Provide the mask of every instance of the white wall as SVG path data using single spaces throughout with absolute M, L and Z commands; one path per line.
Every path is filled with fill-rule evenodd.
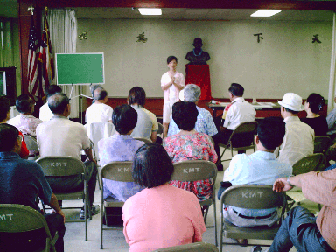
M 133 86 L 143 86 L 148 97 L 163 97 L 163 92 L 160 87 L 160 80 L 163 73 L 167 71 L 166 58 L 171 55 L 175 55 L 179 60 L 178 71 L 184 72 L 186 62 L 184 58 L 187 52 L 193 49 L 192 43 L 195 36 L 203 39 L 203 50 L 208 52 L 211 58 L 208 62 L 211 74 L 212 92 L 214 98 L 220 98 L 227 97 L 227 88 L 233 82 L 239 83 L 245 87 L 245 98 L 268 98 L 279 99 L 287 92 L 294 92 L 305 98 L 311 93 L 319 93 L 327 99 L 331 54 L 331 23 L 277 22 L 259 22 L 237 21 L 222 22 L 216 21 L 183 21 L 144 19 L 78 19 L 78 33 L 87 31 L 88 40 L 77 40 L 77 52 L 104 52 L 105 60 L 105 84 L 110 96 L 127 96 L 129 89 Z M 136 37 L 143 32 L 148 39 L 147 43 L 136 43 Z M 312 36 L 318 33 L 321 44 L 311 43 Z M 262 32 L 263 40 L 258 44 L 257 39 L 253 34 Z

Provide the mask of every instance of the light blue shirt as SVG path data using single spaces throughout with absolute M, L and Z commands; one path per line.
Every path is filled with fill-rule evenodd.
M 248 156 L 245 154 L 239 154 L 233 157 L 228 168 L 225 172 L 223 181 L 229 181 L 233 185 L 273 185 L 277 178 L 289 177 L 292 173 L 292 167 L 288 164 L 284 164 L 279 162 L 276 158 L 274 153 L 259 150 L 254 153 Z M 234 210 L 239 213 L 246 216 L 262 216 L 270 214 L 276 210 L 275 208 L 267 209 L 246 209 L 234 207 Z
M 200 108 L 196 106 L 199 112 L 195 126 L 195 130 L 199 132 L 199 133 L 203 133 L 209 136 L 213 136 L 217 134 L 219 132 L 218 131 L 213 121 L 213 118 L 209 111 L 204 108 Z M 176 135 L 180 130 L 174 120 L 172 119 L 170 123 L 168 132 L 168 136 Z
M 132 161 L 134 157 L 136 150 L 141 147 L 144 143 L 141 141 L 136 140 L 130 136 L 126 135 L 117 135 L 117 134 L 107 138 L 104 138 L 98 142 L 99 154 L 100 157 L 101 167 L 111 162 L 118 161 Z M 133 182 L 123 182 L 106 179 L 103 179 L 103 198 L 105 199 L 109 197 L 115 198 L 122 201 L 126 201 L 130 197 L 134 195 L 145 188 Z

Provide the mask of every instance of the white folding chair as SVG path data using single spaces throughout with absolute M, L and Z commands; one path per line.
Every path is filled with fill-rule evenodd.
M 113 123 L 109 122 L 94 122 L 86 125 L 87 130 L 87 134 L 90 140 L 93 142 L 94 146 L 93 151 L 94 149 L 94 154 L 95 158 L 99 160 L 100 159 L 98 153 L 98 142 L 102 139 L 108 137 L 109 137 L 115 134 L 115 128 Z

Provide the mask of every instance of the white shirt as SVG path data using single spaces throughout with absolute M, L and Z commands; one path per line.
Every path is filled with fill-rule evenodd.
M 171 85 L 169 89 L 164 90 L 164 102 L 171 101 L 175 102 L 179 100 L 179 90 L 175 85 Z M 175 83 L 182 87 L 186 86 L 185 85 L 185 79 L 183 74 L 176 71 L 176 72 L 174 75 L 175 79 Z M 163 74 L 161 80 L 161 87 L 162 87 L 168 83 L 171 82 L 171 78 L 168 72 L 167 72 Z
M 283 119 L 286 124 L 286 132 L 283 141 L 283 143 L 280 148 L 278 160 L 283 163 L 286 163 L 292 165 L 305 156 L 312 155 L 314 150 L 314 131 L 309 125 L 305 123 L 300 121 L 300 119 L 296 116 L 290 116 Z
M 228 109 L 227 113 L 223 127 L 232 130 L 236 129 L 242 122 L 254 122 L 256 113 L 255 109 L 251 104 L 246 101 L 241 97 L 237 97 L 239 98 L 234 99 L 233 103 L 229 109 Z
M 85 127 L 79 123 L 70 121 L 70 120 L 63 116 L 53 116 L 50 121 L 39 124 L 36 131 L 39 148 L 40 157 L 53 156 L 67 156 L 74 157 L 80 160 L 80 152 L 82 149 L 85 150 L 90 148 L 90 142 L 88 136 L 87 136 Z
M 105 122 L 112 121 L 112 119 L 113 109 L 109 106 L 103 103 L 100 103 L 94 102 L 91 106 L 87 108 L 86 115 L 86 120 L 88 124 L 94 122 Z
M 132 107 L 136 110 L 137 114 L 137 121 L 136 126 L 131 134 L 132 137 L 135 138 L 145 138 L 150 139 L 151 134 L 152 130 L 152 122 L 150 117 L 149 116 L 141 107 L 133 105 L 129 105 Z
M 52 117 L 53 116 L 52 112 L 48 106 L 48 105 L 47 101 L 39 110 L 39 119 L 43 121 L 44 122 L 49 121 Z
M 20 131 L 24 134 L 27 134 L 32 136 L 36 136 L 36 129 L 38 125 L 38 124 L 42 123 L 42 121 L 32 115 L 26 115 L 20 114 L 13 118 L 8 121 L 7 123 L 12 125 L 14 126 Z

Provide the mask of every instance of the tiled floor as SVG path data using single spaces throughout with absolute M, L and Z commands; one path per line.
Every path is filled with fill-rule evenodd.
M 100 246 L 100 213 L 95 215 L 92 220 L 88 221 L 88 241 L 85 241 L 84 237 L 85 233 L 84 223 L 80 222 L 66 222 L 65 248 L 66 251 L 101 251 Z M 128 251 L 128 245 L 125 240 L 121 228 L 114 230 L 107 230 L 103 232 L 104 250 L 119 252 L 124 252 Z M 211 243 L 214 243 L 213 209 L 210 207 L 207 219 L 207 230 L 203 237 L 203 241 Z M 222 251 L 243 252 L 250 251 L 252 247 L 228 246 L 224 246 Z M 306 200 L 301 204 L 309 208 L 312 212 L 317 213 L 317 205 L 307 200 Z M 80 200 L 74 200 L 72 201 L 64 201 L 63 206 L 81 206 L 82 204 Z M 79 215 L 79 210 L 69 210 L 66 213 L 68 218 L 77 217 L 74 215 Z M 218 172 L 216 183 L 217 190 L 218 190 L 220 181 L 222 181 L 224 172 Z M 95 195 L 95 205 L 100 205 L 100 192 L 98 186 Z M 220 216 L 219 211 L 219 202 L 217 199 L 217 217 L 218 235 L 219 233 Z M 229 163 L 228 161 L 223 163 L 225 170 Z M 229 158 L 229 152 L 227 152 L 223 158 Z M 262 241 L 266 244 L 270 244 L 272 241 Z M 297 251 L 293 247 L 292 252 Z M 253 242 L 251 239 L 249 242 Z

